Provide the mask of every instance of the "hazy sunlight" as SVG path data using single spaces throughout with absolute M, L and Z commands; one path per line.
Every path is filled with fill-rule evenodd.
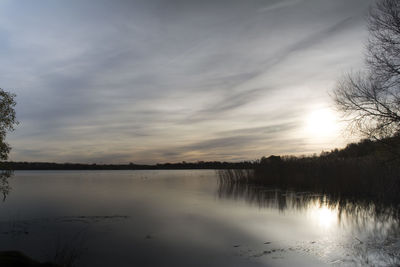
M 306 130 L 307 134 L 313 138 L 323 138 L 332 137 L 336 135 L 338 131 L 338 124 L 337 119 L 334 113 L 330 109 L 326 108 L 321 108 L 323 109 L 318 109 L 311 112 L 306 118 Z

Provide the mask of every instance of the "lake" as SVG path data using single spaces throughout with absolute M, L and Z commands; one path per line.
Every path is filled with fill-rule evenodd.
M 16 171 L 9 181 L 11 189 L 4 202 L 0 203 L 0 250 L 18 250 L 40 261 L 53 260 L 74 266 L 279 266 L 365 265 L 377 266 L 387 266 L 399 264 L 400 239 L 398 217 L 387 211 L 372 206 L 340 205 L 325 198 L 305 192 L 282 192 L 278 190 L 219 184 L 217 171 L 212 170 L 165 170 L 161 171 Z

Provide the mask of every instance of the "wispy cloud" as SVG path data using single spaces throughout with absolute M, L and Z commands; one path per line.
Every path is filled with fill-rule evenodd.
M 370 1 L 291 0 L 279 1 L 180 1 L 176 0 L 124 1 L 93 0 L 56 2 L 49 0 L 34 4 L 30 1 L 5 1 L 0 4 L 0 43 L 2 83 L 0 87 L 17 92 L 17 116 L 21 123 L 16 131 L 8 136 L 13 149 L 12 159 L 17 160 L 130 162 L 134 161 L 149 162 L 192 159 L 237 159 L 258 157 L 267 151 L 303 153 L 316 151 L 324 147 L 310 144 L 298 134 L 305 112 L 315 104 L 328 104 L 325 92 L 343 70 L 359 65 L 364 33 L 363 18 Z
M 270 5 L 261 8 L 257 11 L 262 12 L 270 12 L 279 9 L 290 7 L 300 3 L 301 2 L 305 1 L 303 0 L 293 0 L 289 1 L 280 1 Z

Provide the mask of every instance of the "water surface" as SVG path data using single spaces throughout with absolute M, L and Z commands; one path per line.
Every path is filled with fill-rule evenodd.
M 5 201 L 0 206 L 0 250 L 19 250 L 38 260 L 72 261 L 76 266 L 321 266 L 334 264 L 345 265 L 379 265 L 386 266 L 398 264 L 399 254 L 398 221 L 394 215 L 384 212 L 377 217 L 374 209 L 356 206 L 345 209 L 331 203 L 322 197 L 303 192 L 281 192 L 277 190 L 230 186 L 219 184 L 217 172 L 211 170 L 169 171 L 17 171 L 9 181 L 10 190 Z

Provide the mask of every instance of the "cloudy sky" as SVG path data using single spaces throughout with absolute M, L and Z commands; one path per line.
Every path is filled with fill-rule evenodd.
M 70 0 L 66 1 L 44 0 L 0 0 L 0 87 L 17 94 L 17 116 L 20 123 L 15 131 L 7 137 L 13 148 L 10 160 L 27 161 L 122 163 L 146 163 L 206 160 L 250 160 L 272 154 L 308 154 L 342 146 L 349 140 L 334 123 L 337 119 L 329 94 L 338 78 L 346 72 L 359 69 L 363 63 L 363 50 L 366 38 L 365 19 L 371 0 L 172 0 Z

